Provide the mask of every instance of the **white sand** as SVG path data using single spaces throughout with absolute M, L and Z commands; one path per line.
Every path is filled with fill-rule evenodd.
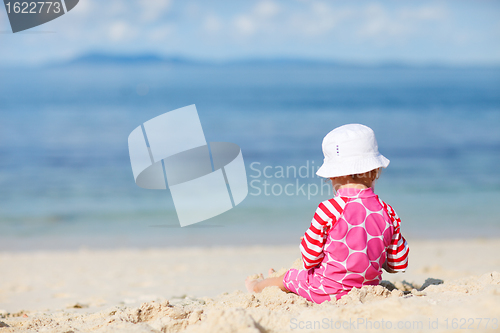
M 266 272 L 269 267 L 289 267 L 299 256 L 298 247 L 193 248 L 176 249 L 79 251 L 73 252 L 0 253 L 0 332 L 23 332 L 28 330 L 42 332 L 177 332 L 289 332 L 304 327 L 316 332 L 363 331 L 397 331 L 398 325 L 411 332 L 427 331 L 436 327 L 435 332 L 455 329 L 459 331 L 469 328 L 478 331 L 500 331 L 500 273 L 500 240 L 432 241 L 410 241 L 410 267 L 405 274 L 384 274 L 384 279 L 392 282 L 399 288 L 392 291 L 380 286 L 354 290 L 340 300 L 320 304 L 313 304 L 296 295 L 283 293 L 276 288 L 269 288 L 260 294 L 250 294 L 243 291 L 245 277 L 256 272 Z

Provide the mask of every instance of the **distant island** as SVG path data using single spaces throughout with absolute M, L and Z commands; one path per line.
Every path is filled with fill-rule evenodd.
M 275 66 L 326 66 L 348 68 L 452 68 L 489 68 L 497 66 L 463 66 L 450 64 L 436 63 L 428 63 L 420 64 L 408 63 L 397 61 L 388 61 L 371 63 L 340 61 L 324 59 L 282 58 L 258 58 L 236 59 L 223 60 L 205 59 L 196 59 L 183 56 L 164 56 L 154 53 L 132 54 L 87 53 L 71 59 L 62 65 L 129 65 L 133 66 L 138 65 L 192 65 L 201 66 L 242 65 Z
M 117 64 L 121 65 L 128 64 L 144 64 L 167 63 L 192 63 L 192 61 L 182 57 L 170 57 L 168 58 L 162 57 L 156 54 L 138 54 L 134 55 L 118 54 L 91 53 L 79 56 L 69 61 L 68 64 L 103 64 L 107 65 L 112 64 Z

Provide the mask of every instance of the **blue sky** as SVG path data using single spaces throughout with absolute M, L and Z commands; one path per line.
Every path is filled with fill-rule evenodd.
M 63 61 L 82 54 L 98 52 L 103 53 L 126 54 L 157 53 L 166 56 L 177 55 L 200 59 L 301 58 L 356 62 L 387 62 L 474 64 L 500 64 L 500 1 L 367 1 L 265 0 L 259 1 L 141 0 L 80 0 L 79 4 L 69 13 L 53 21 L 23 33 L 11 34 L 5 8 L 0 8 L 0 60 L 3 65 L 16 65 Z

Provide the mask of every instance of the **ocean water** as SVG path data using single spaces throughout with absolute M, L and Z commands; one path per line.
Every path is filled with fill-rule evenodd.
M 403 222 L 402 229 L 406 238 L 459 238 L 500 236 L 499 202 L 500 198 L 500 68 L 378 67 L 351 67 L 322 64 L 290 63 L 244 63 L 220 65 L 170 64 L 73 65 L 39 68 L 0 69 L 0 250 L 70 247 L 166 246 L 242 244 L 295 244 L 308 226 L 317 205 L 331 195 L 328 184 L 312 174 L 322 163 L 321 140 L 331 129 L 347 123 L 362 123 L 373 128 L 377 136 L 380 151 L 392 161 L 376 184 L 376 192 L 397 210 Z M 135 127 L 159 114 L 196 103 L 207 141 L 232 141 L 241 147 L 250 184 L 248 197 L 234 209 L 197 225 L 180 229 L 170 191 L 146 190 L 135 186 L 128 155 L 127 137 Z M 290 173 L 279 174 L 282 168 Z

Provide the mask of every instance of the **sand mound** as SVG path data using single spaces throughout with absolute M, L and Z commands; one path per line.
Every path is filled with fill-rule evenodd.
M 381 319 L 394 324 L 405 320 L 410 323 L 421 322 L 424 330 L 431 322 L 431 318 L 441 318 L 441 324 L 444 325 L 444 318 L 461 317 L 466 318 L 482 317 L 497 318 L 500 314 L 500 273 L 492 272 L 481 276 L 441 282 L 440 280 L 430 279 L 417 288 L 408 291 L 410 283 L 398 283 L 375 286 L 366 286 L 360 289 L 354 289 L 339 300 L 316 305 L 294 294 L 281 292 L 277 287 L 266 288 L 261 294 L 252 294 L 239 291 L 223 294 L 213 298 L 202 298 L 198 299 L 186 298 L 174 301 L 144 303 L 138 308 L 116 307 L 96 313 L 72 313 L 67 310 L 50 314 L 40 313 L 30 313 L 4 314 L 0 316 L 2 332 L 16 332 L 29 330 L 61 333 L 89 331 L 104 332 L 254 332 L 286 332 L 301 328 L 325 331 L 342 331 L 347 323 L 359 325 L 354 328 L 368 330 L 372 327 L 366 325 L 380 324 Z M 464 302 L 475 305 L 473 311 L 459 306 Z

